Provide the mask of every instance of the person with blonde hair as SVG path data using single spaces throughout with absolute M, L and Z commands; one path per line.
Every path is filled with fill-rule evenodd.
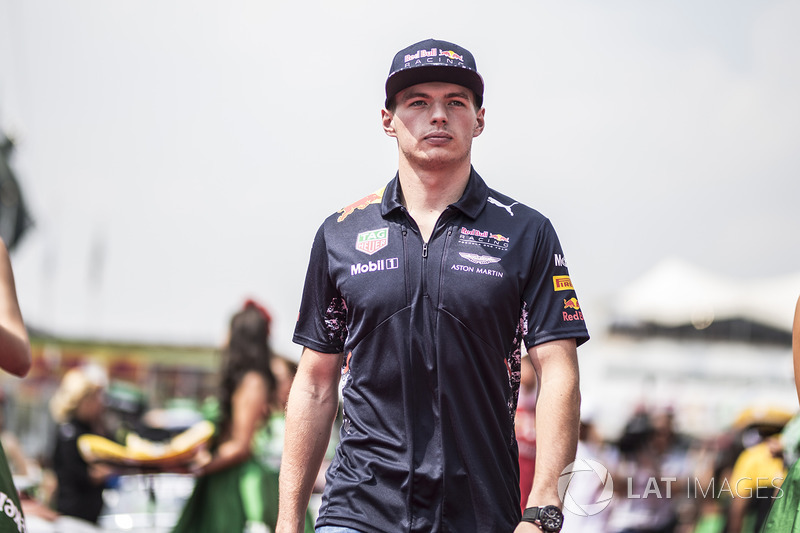
M 53 460 L 53 467 L 57 480 L 57 487 L 54 496 L 54 506 L 57 513 L 82 519 L 92 523 L 97 523 L 103 504 L 102 494 L 106 484 L 113 472 L 109 466 L 97 463 L 87 463 L 80 453 L 77 444 L 78 438 L 85 434 L 103 434 L 102 421 L 105 408 L 104 393 L 107 387 L 107 379 L 103 370 L 95 366 L 89 365 L 70 369 L 63 376 L 59 387 L 50 402 L 50 411 L 53 418 L 58 425 Z

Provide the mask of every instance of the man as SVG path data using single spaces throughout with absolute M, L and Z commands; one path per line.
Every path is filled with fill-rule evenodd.
M 327 218 L 315 238 L 294 340 L 305 347 L 288 403 L 277 532 L 298 532 L 337 408 L 340 373 L 342 382 L 343 422 L 335 458 L 330 468 L 317 524 L 318 532 L 413 532 L 504 533 L 560 529 L 558 474 L 573 460 L 577 441 L 579 400 L 576 345 L 589 339 L 558 240 L 546 217 L 489 188 L 471 166 L 471 143 L 484 130 L 483 83 L 470 52 L 453 43 L 427 39 L 396 54 L 386 84 L 386 108 L 381 112 L 384 132 L 397 140 L 399 172 L 387 186 Z M 521 342 L 526 344 L 540 380 L 537 468 L 523 523 L 520 519 L 519 471 L 513 421 L 519 386 Z

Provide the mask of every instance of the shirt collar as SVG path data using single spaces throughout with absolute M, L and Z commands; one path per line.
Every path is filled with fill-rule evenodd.
M 450 206 L 457 209 L 472 219 L 476 219 L 485 206 L 488 198 L 488 187 L 484 181 L 475 170 L 472 166 L 470 176 L 465 190 L 460 199 Z M 381 213 L 384 218 L 388 216 L 392 211 L 403 207 L 401 199 L 401 190 L 398 173 L 394 178 L 388 184 L 385 189 L 381 206 Z

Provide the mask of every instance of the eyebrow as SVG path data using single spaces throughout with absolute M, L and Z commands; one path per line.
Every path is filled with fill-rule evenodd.
M 405 94 L 401 100 L 406 101 L 416 98 L 425 98 L 429 99 L 432 98 L 430 94 L 422 92 L 415 92 L 417 91 Z M 445 98 L 462 98 L 469 101 L 470 100 L 468 91 L 457 91 L 445 94 Z

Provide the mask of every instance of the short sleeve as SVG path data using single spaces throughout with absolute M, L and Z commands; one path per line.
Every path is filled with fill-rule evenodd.
M 535 248 L 528 280 L 523 292 L 523 309 L 527 316 L 527 330 L 524 336 L 525 345 L 529 347 L 559 339 L 576 338 L 576 345 L 581 345 L 589 339 L 582 310 L 570 277 L 565 257 L 556 233 L 548 219 L 539 228 L 535 241 Z
M 298 319 L 293 338 L 295 343 L 322 353 L 342 353 L 347 335 L 347 308 L 345 302 L 332 281 L 329 270 L 329 260 L 323 224 L 318 231 L 314 240 L 306 276 Z

